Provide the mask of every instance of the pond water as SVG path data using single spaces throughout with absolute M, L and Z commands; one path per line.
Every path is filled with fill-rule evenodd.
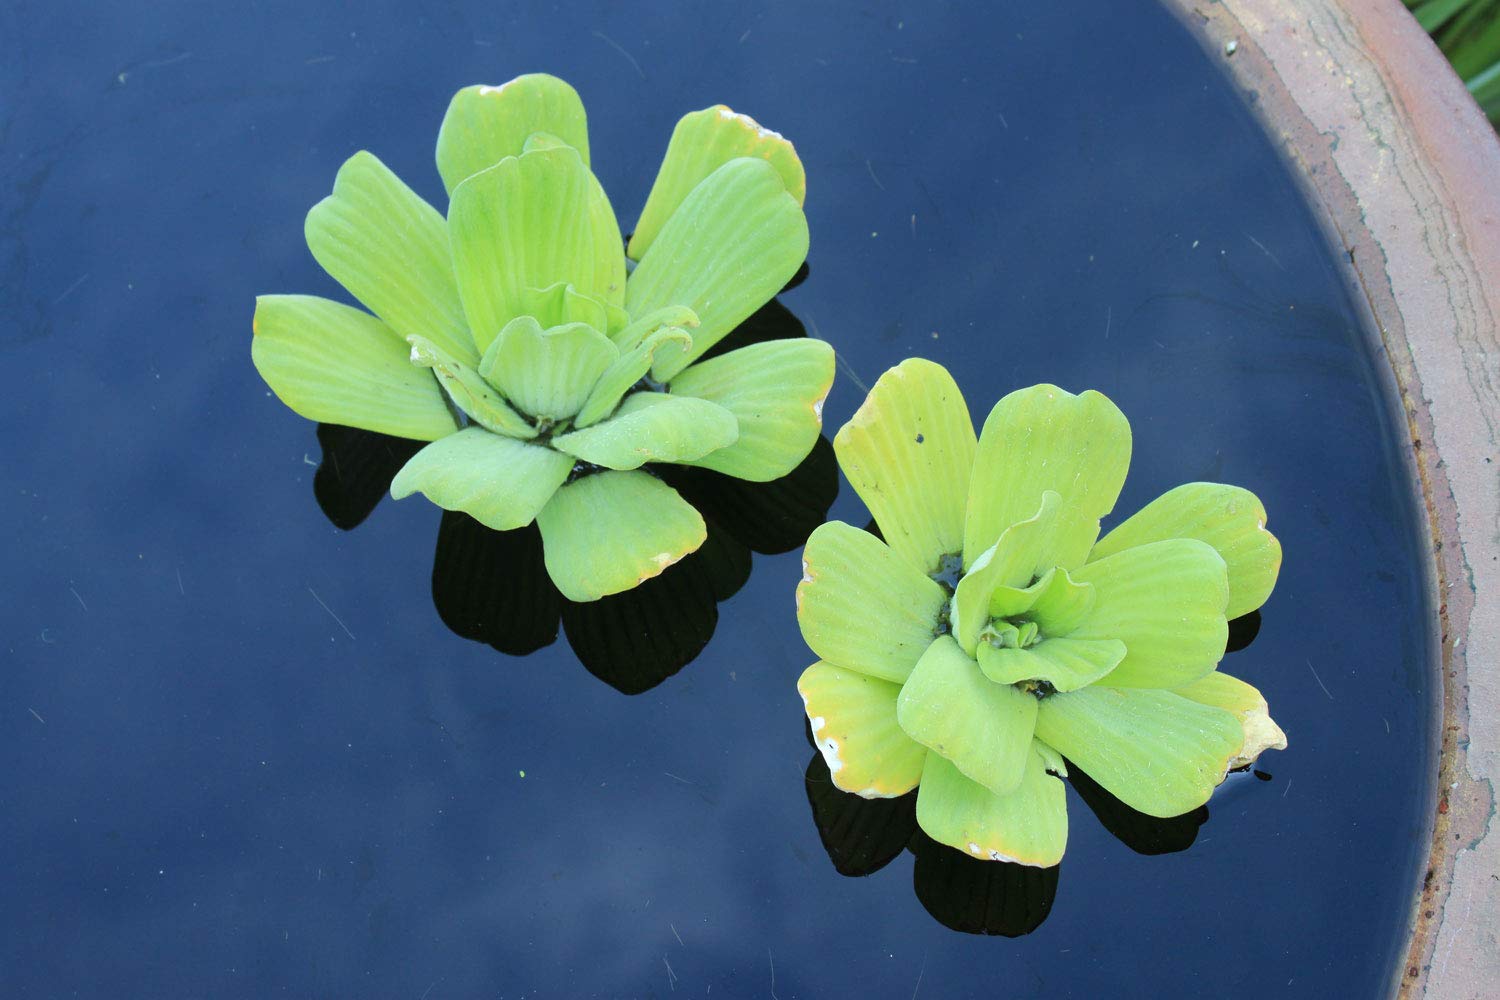
M 0 605 L 0 991 L 7 996 L 616 996 L 933 997 L 1378 996 L 1394 974 L 1426 829 L 1434 693 L 1417 527 L 1392 418 L 1352 305 L 1296 187 L 1213 63 L 1167 14 L 1132 4 L 762 4 L 626 11 L 617 4 L 261 5 L 17 3 L 0 8 L 0 356 L 12 376 L 0 398 L 7 597 Z M 810 658 L 793 619 L 797 537 L 824 514 L 863 525 L 868 516 L 819 451 L 798 483 L 721 497 L 714 550 L 669 588 L 592 617 L 525 588 L 526 539 L 483 538 L 419 499 L 367 508 L 389 454 L 379 442 L 323 430 L 353 472 L 318 476 L 319 432 L 271 397 L 249 362 L 252 296 L 268 291 L 342 295 L 303 246 L 302 220 L 348 154 L 369 147 L 434 204 L 444 204 L 431 148 L 451 92 L 535 69 L 570 79 L 588 104 L 595 168 L 628 228 L 678 115 L 722 100 L 793 138 L 809 171 L 810 273 L 763 322 L 829 339 L 842 361 L 824 416 L 831 434 L 883 369 L 918 353 L 948 366 L 975 408 L 1037 380 L 1105 391 L 1133 421 L 1136 458 L 1118 509 L 1128 513 L 1178 482 L 1208 478 L 1247 486 L 1262 498 L 1288 555 L 1255 637 L 1225 665 L 1261 688 L 1291 740 L 1186 820 L 1146 826 L 1075 781 L 1069 851 L 1057 872 L 978 876 L 901 831 L 901 804 L 850 819 L 819 780 L 794 683 Z

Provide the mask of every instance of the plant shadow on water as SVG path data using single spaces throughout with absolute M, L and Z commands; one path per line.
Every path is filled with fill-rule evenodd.
M 837 467 L 829 440 L 820 436 L 808 456 L 788 475 L 767 483 L 749 482 L 692 466 L 652 465 L 647 468 L 678 491 L 704 518 L 708 535 L 702 546 L 659 575 L 627 591 L 584 604 L 564 599 L 546 572 L 541 534 L 535 523 L 508 532 L 489 529 L 462 512 L 442 512 L 432 573 L 432 599 L 442 621 L 453 633 L 513 656 L 523 656 L 553 643 L 561 628 L 585 669 L 627 696 L 647 691 L 681 670 L 705 648 L 717 626 L 717 605 L 735 594 L 749 578 L 752 553 L 777 554 L 796 549 L 825 518 L 838 489 Z M 350 531 L 364 521 L 388 492 L 393 476 L 424 443 L 331 424 L 317 426 L 323 456 L 314 478 L 314 494 L 326 517 L 338 528 Z M 806 336 L 801 322 L 774 298 L 705 354 L 707 359 L 755 343 Z M 806 264 L 786 287 L 798 285 L 807 273 Z
M 805 788 L 814 823 L 832 864 L 841 875 L 858 878 L 876 873 L 908 849 L 914 855 L 913 888 L 920 903 L 935 920 L 950 929 L 968 934 L 1020 937 L 1037 930 L 1049 915 L 1056 896 L 1061 864 L 1046 868 L 978 859 L 934 841 L 919 828 L 916 817 L 917 790 L 890 799 L 866 799 L 835 787 L 823 755 L 815 751 L 805 772 Z M 1131 850 L 1146 857 L 1180 852 L 1191 847 L 1209 816 L 1207 804 L 1175 817 L 1157 818 L 1138 811 L 1114 797 L 1069 760 L 1067 781 L 1103 827 Z M 1246 648 L 1260 629 L 1260 612 L 1255 611 L 1230 622 L 1226 654 Z M 804 718 L 804 732 L 810 745 L 817 749 L 811 729 Z

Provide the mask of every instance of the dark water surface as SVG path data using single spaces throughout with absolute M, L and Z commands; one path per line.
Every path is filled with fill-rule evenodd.
M 0 485 L 7 590 L 0 606 L 0 993 L 7 997 L 927 996 L 932 997 L 1376 996 L 1392 972 L 1419 855 L 1429 767 L 1427 624 L 1411 504 L 1359 322 L 1294 185 L 1213 65 L 1167 15 L 1132 4 L 687 5 L 626 11 L 618 4 L 249 5 L 12 3 L 0 6 Z M 1255 641 L 1225 664 L 1263 689 L 1292 746 L 1261 760 L 1272 781 L 1233 775 L 1188 850 L 1148 857 L 1109 834 L 1073 788 L 1070 843 L 1048 919 L 1018 939 L 956 932 L 934 920 L 912 871 L 937 864 L 916 845 L 865 879 L 839 875 L 819 838 L 803 778 L 810 756 L 794 680 L 809 659 L 792 615 L 798 555 L 755 556 L 701 657 L 645 693 L 627 697 L 583 667 L 564 636 L 527 658 L 508 657 L 448 630 L 432 600 L 440 512 L 420 499 L 384 503 L 353 533 L 333 528 L 313 498 L 316 430 L 270 396 L 249 362 L 251 299 L 262 291 L 340 294 L 302 245 L 302 220 L 348 154 L 367 146 L 431 200 L 444 204 L 431 153 L 444 106 L 457 87 L 547 69 L 574 82 L 590 110 L 594 165 L 628 228 L 678 115 L 722 100 L 794 138 L 808 169 L 812 274 L 782 302 L 844 360 L 825 415 L 836 429 L 881 370 L 914 353 L 947 364 L 980 414 L 1005 391 L 1041 380 L 1107 392 L 1133 421 L 1136 457 L 1120 512 L 1192 478 L 1242 483 L 1263 497 L 1288 559 Z M 846 487 L 831 514 L 862 525 L 867 516 Z

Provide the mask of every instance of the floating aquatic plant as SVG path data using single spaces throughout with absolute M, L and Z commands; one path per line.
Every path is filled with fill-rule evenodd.
M 837 787 L 870 798 L 899 796 L 917 788 L 916 821 L 932 839 L 982 859 L 1051 867 L 1064 853 L 1067 826 L 1063 782 L 1069 762 L 1131 808 L 1155 817 L 1174 817 L 1204 804 L 1225 774 L 1286 743 L 1257 689 L 1215 669 L 1226 648 L 1227 620 L 1258 609 L 1272 591 L 1282 556 L 1257 497 L 1236 486 L 1193 482 L 1171 490 L 1101 537 L 1099 520 L 1114 508 L 1132 453 L 1130 428 L 1123 414 L 1103 395 L 1040 385 L 1011 393 L 994 406 L 977 441 L 965 402 L 946 369 L 914 358 L 885 373 L 834 443 L 841 468 L 875 518 L 881 537 L 836 521 L 822 525 L 808 540 L 797 598 L 801 632 L 819 659 L 798 680 L 816 741 Z
M 821 430 L 821 407 L 834 375 L 832 349 L 811 338 L 765 342 L 705 359 L 711 348 L 779 291 L 796 272 L 807 252 L 803 169 L 789 141 L 722 106 L 687 114 L 678 124 L 627 251 L 604 189 L 591 171 L 585 113 L 575 90 L 555 77 L 533 73 L 498 87 L 468 86 L 453 98 L 438 136 L 436 162 L 450 199 L 446 219 L 368 152 L 358 152 L 339 170 L 332 194 L 309 211 L 305 237 L 316 260 L 370 312 L 313 296 L 269 295 L 257 299 L 252 355 L 265 381 L 290 408 L 310 419 L 429 442 L 406 463 L 390 485 L 396 499 L 418 492 L 495 530 L 540 527 L 548 573 L 566 597 L 583 602 L 626 591 L 702 546 L 707 531 L 700 513 L 645 466 L 678 462 L 761 483 L 787 475 L 808 453 Z

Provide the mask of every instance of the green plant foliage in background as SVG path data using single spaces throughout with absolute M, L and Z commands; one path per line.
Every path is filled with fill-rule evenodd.
M 996 405 L 976 438 L 965 401 L 947 370 L 931 362 L 912 358 L 884 374 L 834 442 L 840 466 L 875 518 L 881 537 L 838 521 L 821 525 L 808 540 L 796 603 L 803 636 L 819 659 L 798 681 L 815 738 L 838 788 L 870 798 L 899 796 L 917 788 L 917 820 L 931 838 L 982 859 L 1051 867 L 1063 857 L 1067 827 L 1063 783 L 1067 759 L 1127 805 L 1156 817 L 1178 816 L 1203 804 L 1227 773 L 1286 743 L 1258 690 L 1215 669 L 1225 651 L 1228 620 L 1259 608 L 1274 587 L 1282 555 L 1258 498 L 1240 487 L 1191 482 L 1166 493 L 1100 538 L 1100 518 L 1112 510 L 1125 479 L 1133 445 L 1128 421 L 1107 397 L 1039 385 L 1009 394 Z
M 1431 35 L 1492 123 L 1500 127 L 1500 0 L 1404 0 L 1406 6 L 1424 29 Z
M 689 114 L 677 126 L 629 248 L 631 268 L 612 206 L 592 171 L 585 112 L 576 91 L 556 77 L 532 73 L 500 86 L 466 87 L 453 97 L 437 140 L 437 167 L 450 197 L 446 219 L 368 152 L 355 153 L 339 170 L 332 193 L 309 212 L 304 232 L 313 255 L 369 312 L 310 295 L 266 295 L 257 299 L 251 356 L 264 379 L 289 408 L 310 419 L 430 442 L 407 463 L 391 484 L 397 500 L 416 492 L 499 531 L 539 523 L 549 575 L 569 600 L 588 601 L 632 588 L 696 550 L 706 540 L 704 519 L 677 492 L 642 468 L 649 463 L 693 464 L 749 481 L 775 480 L 799 465 L 821 433 L 821 407 L 833 379 L 834 351 L 815 338 L 765 342 L 703 360 L 705 353 L 781 290 L 806 258 L 805 176 L 791 142 L 721 105 Z

